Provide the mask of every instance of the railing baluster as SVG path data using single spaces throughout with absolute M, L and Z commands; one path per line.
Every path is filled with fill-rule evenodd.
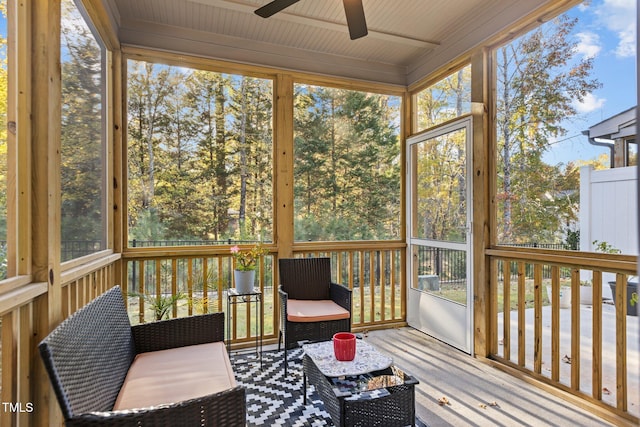
M 400 303 L 401 319 L 406 319 L 407 295 L 408 291 L 407 289 L 408 277 L 404 282 L 404 287 L 401 281 L 400 298 Z M 400 256 L 400 273 L 402 277 L 403 268 L 407 265 L 407 251 L 403 250 L 404 251 L 400 251 L 399 258 Z
M 352 290 L 355 288 L 357 273 L 357 255 L 356 251 L 349 250 L 349 260 L 348 273 L 347 273 L 350 286 Z
M 511 328 L 510 316 L 511 308 L 511 263 L 507 260 L 502 260 L 503 270 L 503 351 L 505 360 L 510 360 L 511 356 L 510 352 L 511 346 L 511 336 L 510 332 Z
M 616 303 L 616 373 L 616 398 L 617 408 L 623 411 L 627 411 L 627 378 L 626 374 L 627 358 L 626 316 L 627 300 L 627 284 L 626 275 L 618 273 L 616 276 L 616 295 L 614 296 Z
M 396 279 L 397 281 L 396 272 L 396 257 L 394 251 L 389 251 L 390 265 L 390 305 L 391 315 L 390 319 L 394 320 L 397 319 L 396 312 L 396 301 L 395 297 L 396 289 Z
M 154 261 L 155 265 L 155 288 L 156 298 L 159 298 L 162 294 L 162 286 L 161 288 L 162 280 L 161 269 L 162 265 L 162 261 L 161 259 L 157 259 Z
M 524 262 L 519 262 L 518 265 L 518 366 L 525 367 L 525 332 L 526 328 L 525 321 L 525 295 L 526 273 L 526 267 Z
M 537 262 L 534 266 L 534 372 L 540 374 L 542 370 L 542 265 Z
M 224 258 L 218 256 L 217 261 L 217 271 L 216 278 L 217 276 L 216 286 L 218 298 L 217 299 L 217 306 L 219 312 L 223 311 L 223 307 L 224 289 L 225 282 L 223 276 L 224 267 L 223 269 L 224 262 Z M 229 272 L 230 276 L 233 276 L 232 269 L 232 262 L 229 257 Z M 209 281 L 207 275 L 207 290 L 209 290 Z M 231 287 L 231 277 L 230 278 L 228 283 L 228 287 Z
M 172 257 L 171 262 L 171 291 L 173 296 L 178 295 L 177 282 L 177 259 Z M 178 304 L 173 304 L 172 314 L 174 318 L 178 316 Z
M 365 323 L 364 311 L 365 307 L 364 290 L 365 286 L 364 277 L 365 264 L 364 255 L 364 251 L 359 251 L 359 283 L 360 305 L 360 323 L 363 324 Z
M 209 292 L 208 283 L 209 273 L 208 258 L 204 257 L 202 259 L 201 284 L 202 282 L 202 307 L 203 313 L 208 313 L 210 305 L 209 296 Z
M 188 314 L 189 316 L 193 315 L 193 300 L 194 302 L 193 295 L 193 258 L 187 258 L 187 285 L 188 307 Z
M 386 321 L 386 304 L 385 268 L 385 252 L 379 251 L 380 260 L 379 261 L 379 266 L 380 272 L 379 276 L 378 285 L 380 289 L 380 307 L 379 305 L 380 313 L 380 321 Z
M 552 357 L 551 378 L 555 381 L 559 381 L 560 375 L 560 313 L 559 309 L 560 299 L 559 293 L 560 287 L 560 269 L 556 266 L 552 266 L 552 282 L 551 287 L 552 291 L 549 297 L 551 305 L 552 318 L 551 327 L 551 341 Z
M 595 399 L 602 400 L 602 271 L 593 271 L 592 282 L 592 307 L 593 311 L 592 316 L 592 340 L 593 344 L 592 353 L 592 394 Z
M 140 260 L 139 263 L 138 289 L 139 295 L 139 322 L 144 324 L 144 310 L 145 304 L 143 296 L 145 293 L 144 285 L 145 269 L 145 264 L 146 264 L 144 260 Z
M 369 251 L 369 278 L 370 300 L 370 322 L 374 323 L 376 319 L 375 310 L 375 301 L 376 297 L 375 286 L 375 261 L 373 252 Z
M 571 280 L 571 356 L 571 388 L 577 391 L 580 390 L 580 299 L 579 294 L 580 282 L 579 269 L 572 269 Z

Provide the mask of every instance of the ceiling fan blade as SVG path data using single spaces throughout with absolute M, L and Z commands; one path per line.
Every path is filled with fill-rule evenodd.
M 267 18 L 298 2 L 300 0 L 274 0 L 256 10 L 255 9 L 255 14 L 256 14 L 264 18 Z
M 343 0 L 344 7 L 348 26 L 351 40 L 354 40 L 366 36 L 368 33 L 366 21 L 363 7 L 362 0 Z

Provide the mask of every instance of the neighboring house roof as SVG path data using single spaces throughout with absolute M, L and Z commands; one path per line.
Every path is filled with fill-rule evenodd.
M 636 135 L 637 105 L 631 108 L 590 127 L 589 130 L 582 132 L 590 138 L 597 138 L 613 140 L 620 138 L 626 138 Z

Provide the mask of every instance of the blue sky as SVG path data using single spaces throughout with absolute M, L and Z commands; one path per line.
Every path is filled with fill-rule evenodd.
M 608 150 L 589 145 L 586 138 L 580 133 L 593 125 L 630 108 L 637 104 L 636 93 L 637 22 L 636 0 L 592 0 L 572 9 L 568 13 L 579 18 L 575 36 L 578 41 L 577 53 L 583 57 L 594 57 L 593 75 L 602 83 L 602 87 L 587 96 L 583 102 L 574 104 L 580 116 L 566 123 L 567 133 L 564 137 L 560 137 L 550 153 L 544 158 L 551 163 L 565 162 L 569 160 L 590 160 Z

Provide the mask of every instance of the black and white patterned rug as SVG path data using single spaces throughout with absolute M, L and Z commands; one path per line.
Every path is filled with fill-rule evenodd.
M 249 355 L 232 354 L 231 358 L 237 381 L 246 388 L 247 400 L 247 426 L 289 426 L 293 427 L 314 426 L 333 426 L 330 416 L 325 410 L 322 402 L 312 386 L 308 387 L 307 405 L 303 405 L 302 349 L 294 349 L 289 352 L 288 358 L 289 362 L 288 375 L 284 378 L 283 359 L 283 351 L 264 351 L 263 356 L 263 365 L 261 371 L 259 362 L 252 360 Z M 427 427 L 424 423 L 419 420 L 415 423 L 417 427 Z

